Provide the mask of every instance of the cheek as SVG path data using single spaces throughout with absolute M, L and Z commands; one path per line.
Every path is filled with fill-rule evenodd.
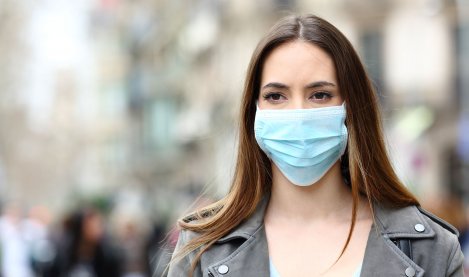
M 265 109 L 265 103 L 262 102 L 264 101 L 258 100 L 257 104 L 257 108 L 262 109 L 260 110 Z

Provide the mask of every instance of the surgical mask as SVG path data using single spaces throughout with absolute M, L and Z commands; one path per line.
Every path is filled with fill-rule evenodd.
M 265 110 L 257 109 L 254 128 L 256 140 L 260 147 L 291 183 L 300 186 L 309 186 L 319 181 L 344 153 L 347 143 L 347 129 L 345 125 L 345 106 L 341 105 L 321 108 L 282 110 Z

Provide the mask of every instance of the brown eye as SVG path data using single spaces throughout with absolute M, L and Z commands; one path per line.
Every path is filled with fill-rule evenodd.
M 268 101 L 273 102 L 279 102 L 285 99 L 286 99 L 282 94 L 278 93 L 267 93 L 263 98 Z
M 332 99 L 332 95 L 330 93 L 326 92 L 317 92 L 313 94 L 310 98 L 313 100 L 325 101 L 330 99 L 331 97 Z

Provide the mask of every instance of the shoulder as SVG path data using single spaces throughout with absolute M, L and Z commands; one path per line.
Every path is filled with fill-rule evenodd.
M 420 207 L 416 207 L 426 221 L 429 226 L 431 227 L 435 234 L 431 244 L 422 242 L 421 244 L 424 251 L 428 253 L 432 253 L 432 255 L 427 255 L 427 260 L 435 267 L 439 265 L 446 268 L 446 276 L 463 276 L 463 261 L 464 259 L 458 239 L 459 233 L 457 229 L 442 219 Z
M 385 233 L 398 235 L 399 234 L 407 234 L 407 236 L 411 238 L 413 237 L 417 238 L 422 236 L 427 238 L 435 235 L 440 236 L 458 237 L 459 234 L 456 228 L 442 219 L 418 206 L 410 206 L 399 208 L 390 208 L 379 205 L 375 205 L 374 210 L 376 219 L 380 224 Z
M 421 207 L 415 207 L 418 211 L 421 217 L 430 228 L 429 232 L 435 234 L 431 237 L 433 242 L 432 245 L 438 247 L 439 250 L 433 250 L 436 251 L 440 250 L 445 253 L 441 253 L 451 257 L 451 260 L 461 251 L 459 241 L 458 242 L 459 233 L 457 229 L 449 223 Z
M 195 211 L 182 217 L 178 222 L 178 225 L 182 227 L 184 230 L 184 226 L 191 225 L 203 224 L 204 223 L 211 220 L 215 215 L 217 215 L 224 206 L 224 199 L 222 199 L 203 208 Z
M 196 211 L 186 215 L 178 220 L 177 224 L 179 227 L 179 233 L 177 243 L 177 248 L 181 248 L 181 246 L 185 246 L 189 242 L 198 237 L 201 236 L 201 232 L 192 231 L 198 229 L 202 231 L 205 228 L 204 225 L 212 220 L 216 214 L 220 211 L 221 207 L 220 205 L 213 205 L 200 210 Z
M 413 260 L 428 272 L 439 273 L 446 276 L 461 276 L 463 257 L 458 240 L 458 231 L 451 225 L 445 221 L 422 208 L 417 206 L 410 206 L 402 208 L 385 208 L 377 206 L 375 210 L 376 214 L 376 221 L 380 226 L 382 234 L 392 240 L 399 240 L 401 239 L 410 240 L 412 247 L 412 252 Z
M 378 224 L 382 234 L 392 239 L 399 239 L 403 238 L 412 240 L 419 244 L 428 248 L 428 250 L 437 251 L 441 253 L 445 252 L 448 253 L 454 251 L 458 244 L 458 231 L 451 225 L 445 221 L 422 208 L 417 206 L 409 206 L 401 208 L 387 208 L 380 206 L 375 206 L 375 213 L 376 223 Z M 432 249 L 436 244 L 437 248 Z
M 191 241 L 200 236 L 201 236 L 201 234 L 194 231 L 187 229 L 183 228 L 179 230 L 179 233 L 176 246 L 176 250 L 178 250 L 186 245 Z
M 459 233 L 457 229 L 453 226 L 444 220 L 435 215 L 421 207 L 418 206 L 417 209 L 427 220 L 428 223 L 431 224 L 435 231 L 443 234 L 448 232 L 458 237 Z
M 444 220 L 426 210 L 421 207 L 416 207 L 423 217 L 431 227 L 435 233 L 435 239 L 440 245 L 444 245 L 449 252 L 452 257 L 456 255 L 459 250 L 460 253 L 460 246 L 458 238 L 459 236 L 459 231 L 453 226 Z

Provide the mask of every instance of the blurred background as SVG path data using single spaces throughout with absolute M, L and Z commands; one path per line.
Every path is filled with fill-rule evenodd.
M 59 276 L 65 272 L 70 276 L 152 276 L 148 265 L 166 259 L 161 241 L 173 242 L 178 238 L 173 230 L 176 219 L 192 208 L 219 198 L 228 190 L 235 158 L 237 117 L 245 72 L 252 52 L 259 39 L 277 19 L 290 13 L 314 13 L 332 22 L 350 39 L 360 54 L 379 93 L 388 145 L 397 173 L 427 208 L 456 226 L 462 234 L 460 241 L 469 258 L 467 227 L 469 218 L 469 0 L 272 0 L 248 1 L 220 0 L 167 1 L 157 0 L 0 0 L 0 266 L 2 277 Z

